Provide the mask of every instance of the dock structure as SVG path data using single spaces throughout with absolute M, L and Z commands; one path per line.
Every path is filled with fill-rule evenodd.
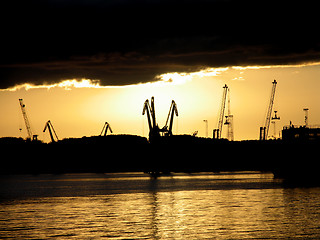
M 284 127 L 282 131 L 282 141 L 299 142 L 318 141 L 320 142 L 320 126 L 317 125 L 313 126 L 307 125 L 309 126 L 300 126 L 291 125 L 287 126 L 284 126 Z

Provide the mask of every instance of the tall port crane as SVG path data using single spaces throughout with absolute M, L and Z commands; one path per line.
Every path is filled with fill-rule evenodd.
M 205 123 L 206 137 L 207 139 L 208 137 L 208 120 L 206 119 L 202 121 Z
M 225 120 L 224 124 L 228 126 L 228 132 L 227 137 L 229 141 L 233 141 L 234 140 L 233 127 L 233 115 L 231 114 L 230 101 L 230 87 L 228 90 L 228 107 L 227 105 L 228 111 L 228 115 L 225 116 L 226 119 Z
M 224 116 L 226 99 L 228 91 L 228 87 L 225 83 L 225 86 L 223 88 L 222 103 L 221 101 L 220 112 L 218 122 L 218 128 L 213 130 L 213 138 L 220 139 L 222 135 L 222 129 Z
M 178 118 L 178 111 L 177 106 L 174 100 L 173 99 L 169 110 L 169 111 L 167 119 L 165 125 L 160 131 L 164 132 L 164 135 L 167 136 L 172 136 L 172 129 L 173 125 L 174 113 Z M 168 125 L 168 120 L 169 122 L 169 128 Z M 170 122 L 169 120 L 170 117 Z
M 154 101 L 154 97 L 152 97 L 151 100 L 151 106 L 149 103 L 149 99 L 145 100 L 143 107 L 142 115 L 147 115 L 147 117 L 149 128 L 149 138 L 151 141 L 156 138 L 160 137 L 160 130 L 156 122 L 155 112 Z
M 26 110 L 26 106 L 23 101 L 23 99 L 19 99 L 19 101 L 22 113 L 25 123 L 28 136 L 27 139 L 33 140 L 37 140 L 38 135 L 33 135 L 30 125 L 30 124 L 27 114 Z
M 275 94 L 277 82 L 275 79 L 272 83 L 273 85 L 272 84 L 271 96 L 269 102 L 267 113 L 264 125 L 263 127 L 260 127 L 260 140 L 266 140 L 268 136 L 269 129 L 271 117 L 273 105 L 274 103 Z M 272 119 L 278 120 L 281 118 L 277 116 L 277 111 L 275 111 L 275 115 Z
M 303 108 L 303 110 L 305 113 L 305 127 L 308 127 L 308 114 L 309 108 Z
M 56 142 L 56 140 L 59 141 L 59 139 L 50 120 L 48 120 L 45 125 L 43 132 L 44 132 L 48 129 L 50 135 L 51 141 L 52 142 Z M 55 141 L 54 136 L 55 135 L 56 139 Z M 54 135 L 53 134 L 54 132 Z
M 107 134 L 108 128 L 112 134 L 113 132 L 109 123 L 107 122 L 105 122 L 105 123 L 100 134 L 100 136 L 106 136 Z

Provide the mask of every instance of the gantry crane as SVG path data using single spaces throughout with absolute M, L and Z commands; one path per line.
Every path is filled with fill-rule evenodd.
M 19 101 L 22 113 L 25 123 L 28 136 L 27 139 L 32 140 L 37 140 L 38 135 L 33 135 L 30 125 L 30 124 L 26 111 L 26 106 L 23 102 L 23 99 L 19 99 Z
M 152 97 L 151 100 L 151 106 L 150 106 L 148 98 L 144 103 L 142 114 L 142 115 L 147 114 L 148 123 L 149 127 L 149 140 L 151 141 L 160 137 L 160 130 L 156 122 L 155 112 L 154 101 L 154 97 Z
M 112 134 L 113 132 L 109 123 L 107 122 L 105 122 L 105 123 L 102 130 L 100 134 L 100 136 L 106 136 L 107 134 L 108 128 Z
M 165 132 L 164 133 L 164 135 L 167 136 L 172 136 L 172 129 L 173 125 L 174 113 L 178 118 L 178 111 L 177 106 L 174 100 L 173 99 L 169 110 L 169 111 L 165 126 L 159 131 Z M 168 125 L 168 120 L 169 122 L 169 128 Z M 169 120 L 170 117 L 170 122 Z
M 269 129 L 271 117 L 273 105 L 274 103 L 275 94 L 277 82 L 275 79 L 272 83 L 273 84 L 272 86 L 271 95 L 269 103 L 266 117 L 265 122 L 263 127 L 260 127 L 260 140 L 266 140 L 268 136 Z M 281 118 L 277 116 L 277 111 L 275 111 L 275 116 L 271 118 L 275 120 L 279 120 Z
M 53 143 L 57 141 L 59 141 L 59 139 L 50 120 L 48 120 L 45 125 L 43 132 L 47 131 L 45 130 L 48 129 L 50 136 L 52 144 Z M 53 132 L 56 138 L 56 140 L 54 139 Z

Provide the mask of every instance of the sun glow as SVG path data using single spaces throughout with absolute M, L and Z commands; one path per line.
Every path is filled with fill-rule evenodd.
M 88 79 L 84 78 L 80 79 L 66 79 L 61 81 L 57 83 L 49 84 L 43 83 L 45 84 L 38 85 L 27 83 L 22 84 L 6 89 L 0 91 L 17 91 L 23 89 L 27 90 L 36 89 L 44 89 L 61 88 L 66 90 L 70 90 L 74 88 L 124 88 L 141 86 L 153 86 L 157 87 L 161 86 L 174 85 L 180 85 L 190 81 L 196 78 L 210 77 L 219 75 L 223 72 L 227 71 L 230 68 L 207 68 L 199 71 L 193 72 L 177 72 L 165 73 L 157 76 L 154 78 L 159 80 L 149 82 L 136 84 L 120 86 L 114 85 L 102 85 L 100 79 Z
M 62 88 L 66 90 L 70 90 L 73 88 L 100 88 L 100 81 L 98 80 L 84 79 L 79 80 L 75 79 L 67 79 L 69 80 L 64 80 L 58 83 L 52 84 L 47 85 L 49 84 L 36 85 L 27 83 L 15 86 L 5 90 L 12 91 L 16 91 L 22 89 L 28 90 L 33 89 L 49 89 L 57 87 Z
M 37 85 L 27 84 L 18 85 L 10 89 L 2 90 L 0 96 L 0 109 L 4 114 L 0 121 L 2 126 L 1 131 L 2 136 L 24 136 L 24 132 L 19 132 L 18 121 L 22 116 L 16 99 L 23 98 L 28 106 L 28 110 L 35 133 L 42 132 L 44 123 L 50 119 L 54 124 L 60 138 L 89 136 L 99 134 L 105 121 L 109 121 L 115 134 L 132 134 L 148 136 L 148 125 L 146 117 L 142 115 L 143 104 L 145 100 L 154 96 L 157 122 L 161 128 L 165 124 L 172 99 L 177 103 L 179 115 L 174 121 L 174 134 L 191 134 L 198 130 L 198 136 L 206 136 L 204 120 L 208 122 L 209 137 L 213 129 L 216 128 L 222 94 L 222 88 L 226 83 L 231 90 L 231 112 L 234 116 L 234 125 L 235 139 L 254 139 L 258 137 L 258 131 L 265 114 L 265 109 L 268 102 L 271 83 L 275 78 L 278 82 L 275 105 L 281 118 L 277 125 L 278 133 L 282 126 L 287 124 L 291 121 L 296 124 L 300 124 L 303 120 L 302 109 L 306 107 L 310 109 L 310 122 L 317 125 L 320 114 L 318 105 L 320 84 L 318 80 L 320 63 L 314 64 L 285 66 L 259 66 L 216 68 L 208 68 L 193 72 L 177 72 L 165 73 L 157 76 L 155 81 L 122 86 L 104 86 L 102 81 L 89 79 L 67 79 L 57 83 Z
M 101 122 L 108 121 L 115 130 L 121 129 L 121 133 L 133 133 L 147 136 L 148 130 L 147 117 L 142 115 L 143 104 L 145 100 L 154 97 L 157 123 L 162 128 L 166 121 L 172 99 L 176 102 L 178 109 L 179 117 L 175 117 L 174 128 L 174 134 L 192 133 L 196 130 L 201 130 L 198 125 L 202 125 L 203 119 L 208 119 L 211 126 L 215 123 L 215 114 L 217 111 L 215 102 L 219 102 L 222 83 L 219 81 L 213 81 L 213 78 L 218 77 L 229 68 L 221 68 L 217 69 L 211 68 L 196 72 L 186 73 L 181 73 L 175 72 L 171 73 L 167 73 L 157 76 L 158 81 L 140 84 L 132 85 L 120 88 L 114 88 L 102 87 L 101 91 L 91 90 L 96 93 L 89 98 L 82 109 L 83 114 L 83 118 L 90 119 L 90 121 L 95 121 L 99 118 Z M 192 124 L 188 123 L 188 119 L 192 119 Z M 113 92 L 117 92 L 116 96 Z
M 100 81 L 98 80 L 83 79 L 80 81 L 78 81 L 75 79 L 71 80 L 66 80 L 60 83 L 56 84 L 57 87 L 59 87 L 63 88 L 67 90 L 69 90 L 73 87 L 74 88 L 99 88 L 100 86 Z M 54 87 L 55 87 L 55 85 L 51 86 Z
M 208 68 L 195 72 L 188 73 L 184 72 L 180 73 L 176 72 L 171 73 L 167 73 L 159 75 L 158 78 L 163 80 L 164 82 L 169 83 L 179 84 L 183 84 L 195 78 L 199 78 L 216 76 L 220 75 L 223 72 L 228 70 L 230 68 Z

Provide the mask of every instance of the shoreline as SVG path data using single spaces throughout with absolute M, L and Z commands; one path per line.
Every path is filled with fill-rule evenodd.
M 271 172 L 278 178 L 291 179 L 295 180 L 297 176 L 304 181 L 320 182 L 316 162 L 318 150 L 320 145 L 318 141 L 300 142 L 290 142 L 279 140 L 260 141 L 256 140 L 240 141 L 215 140 L 207 138 L 200 138 L 188 135 L 179 135 L 161 138 L 157 143 L 149 143 L 146 138 L 133 135 L 110 135 L 103 137 L 96 136 L 90 137 L 64 139 L 56 143 L 46 143 L 26 141 L 18 138 L 0 138 L 0 147 L 3 157 L 1 161 L 0 174 L 80 173 L 89 172 L 95 173 L 108 172 L 184 172 L 188 173 L 195 172 L 247 171 L 254 171 Z

